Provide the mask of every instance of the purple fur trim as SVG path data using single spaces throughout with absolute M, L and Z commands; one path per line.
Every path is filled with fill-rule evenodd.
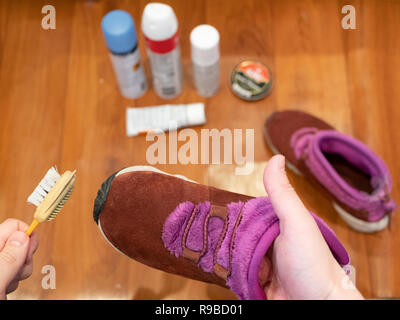
M 220 218 L 216 217 L 210 217 L 208 224 L 208 240 L 207 249 L 205 253 L 201 258 L 199 262 L 199 266 L 201 266 L 204 271 L 209 272 L 213 272 L 214 258 L 214 253 L 217 246 L 219 237 L 223 229 L 224 223 Z
M 387 167 L 383 161 L 371 150 L 364 144 L 352 137 L 343 134 L 334 130 L 320 130 L 304 127 L 295 132 L 291 138 L 291 145 L 297 159 L 306 155 L 305 163 L 310 171 L 322 185 L 334 195 L 339 201 L 356 210 L 364 210 L 369 213 L 368 218 L 369 221 L 377 221 L 381 219 L 396 208 L 394 201 L 387 201 L 381 200 L 388 196 L 392 188 L 391 176 Z M 337 154 L 343 157 L 350 163 L 371 177 L 370 183 L 374 191 L 371 195 L 354 188 L 350 185 L 339 175 L 326 158 L 324 153 L 332 153 Z
M 162 235 L 162 239 L 166 248 L 173 254 L 177 257 L 181 255 L 183 250 L 182 245 L 182 240 L 183 236 L 186 226 L 194 207 L 194 204 L 188 201 L 178 205 L 178 207 L 169 215 L 164 224 Z
M 210 210 L 210 202 L 205 202 L 197 204 L 197 212 L 189 231 L 186 240 L 186 247 L 192 250 L 197 251 L 201 251 L 203 248 L 203 236 L 204 226 L 205 220 Z
M 236 223 L 237 218 L 244 204 L 242 201 L 237 203 L 232 203 L 227 205 L 228 211 L 229 212 L 228 217 L 228 227 L 226 235 L 223 241 L 220 249 L 217 255 L 217 262 L 222 266 L 227 269 L 229 269 L 229 253 L 232 235 L 234 227 Z
M 268 197 L 261 197 L 248 201 L 245 205 L 243 209 L 241 222 L 237 229 L 234 241 L 234 245 L 232 255 L 232 270 L 227 282 L 228 286 L 238 295 L 240 299 L 249 299 L 250 297 L 248 285 L 248 278 L 249 266 L 252 259 L 254 251 L 259 241 L 262 236 L 274 222 L 278 221 Z
M 261 261 L 279 233 L 279 221 L 267 196 L 250 200 L 244 204 L 241 202 L 228 204 L 227 231 L 217 254 L 217 262 L 224 267 L 229 270 L 229 252 L 231 256 L 231 272 L 227 280 L 227 285 L 242 299 L 265 299 L 265 294 L 258 281 L 258 274 Z M 182 241 L 186 227 L 195 206 L 192 202 L 183 202 L 168 217 L 163 225 L 162 239 L 166 248 L 177 257 L 182 255 Z M 218 217 L 209 217 L 207 231 L 207 247 L 205 253 L 200 259 L 198 265 L 206 272 L 213 272 L 215 250 L 224 227 L 224 221 Z M 197 205 L 196 215 L 188 233 L 187 242 L 192 250 L 200 251 L 203 246 L 203 238 L 206 219 L 210 210 L 210 202 L 204 202 Z M 346 251 L 330 228 L 318 217 L 312 214 L 320 230 L 337 261 L 343 265 L 349 263 L 349 258 Z M 240 212 L 242 212 L 241 219 L 234 234 L 233 230 Z M 230 245 L 233 238 L 232 252 L 230 252 Z

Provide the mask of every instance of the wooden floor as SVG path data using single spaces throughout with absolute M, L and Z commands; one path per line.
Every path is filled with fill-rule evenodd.
M 30 223 L 34 209 L 25 201 L 50 166 L 55 165 L 62 171 L 69 169 L 77 169 L 76 188 L 72 197 L 55 221 L 39 226 L 40 247 L 35 257 L 35 273 L 9 298 L 16 299 L 150 299 L 169 298 L 234 299 L 234 295 L 227 290 L 157 271 L 125 258 L 109 246 L 99 232 L 92 218 L 92 206 L 98 188 L 104 179 L 122 167 L 146 163 L 145 151 L 152 142 L 147 142 L 144 137 L 127 138 L 125 134 L 125 107 L 205 101 L 208 122 L 202 128 L 255 128 L 255 168 L 252 176 L 242 178 L 233 177 L 232 165 L 158 165 L 161 170 L 182 174 L 197 181 L 255 195 L 262 194 L 261 174 L 263 166 L 272 155 L 262 137 L 263 122 L 272 111 L 290 108 L 307 111 L 324 119 L 346 134 L 351 134 L 367 144 L 385 160 L 391 171 L 394 183 L 394 199 L 400 204 L 400 153 L 400 88 L 400 2 L 379 0 L 313 1 L 236 1 L 228 0 L 170 1 L 178 17 L 185 77 L 185 89 L 179 97 L 171 101 L 161 100 L 151 89 L 137 101 L 124 100 L 119 94 L 100 28 L 100 20 L 106 12 L 116 8 L 127 10 L 134 17 L 138 31 L 145 1 L 50 1 L 56 8 L 56 30 L 42 30 L 41 25 L 41 8 L 47 1 L 1 0 L 0 5 L 0 173 L 0 221 L 12 216 Z M 348 249 L 356 270 L 357 286 L 367 298 L 400 296 L 400 217 L 394 216 L 391 229 L 372 235 L 363 235 L 350 230 L 337 216 L 327 200 L 309 182 L 290 173 L 291 181 L 310 210 L 316 212 L 328 222 Z M 221 34 L 221 89 L 215 97 L 205 100 L 196 94 L 191 78 L 189 35 L 192 28 L 203 23 L 214 25 Z M 239 100 L 230 91 L 228 79 L 233 66 L 241 60 L 255 58 L 270 66 L 275 82 L 271 95 L 262 101 L 250 103 Z M 351 3 L 356 9 L 357 30 L 343 30 L 341 26 L 341 7 Z M 44 290 L 41 285 L 43 265 L 53 265 L 56 269 L 56 290 Z M 142 34 L 139 36 L 141 51 L 149 72 Z

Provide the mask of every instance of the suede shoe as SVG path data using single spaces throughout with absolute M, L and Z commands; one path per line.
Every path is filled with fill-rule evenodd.
M 275 154 L 283 154 L 286 159 L 286 165 L 294 172 L 305 177 L 319 186 L 332 201 L 334 208 L 342 219 L 351 227 L 360 232 L 370 233 L 379 231 L 387 227 L 390 220 L 390 216 L 397 206 L 390 197 L 392 186 L 390 173 L 384 162 L 371 150 L 361 142 L 354 138 L 343 134 L 337 131 L 331 126 L 322 120 L 304 112 L 288 110 L 271 114 L 267 119 L 264 126 L 264 137 L 271 150 Z
M 193 182 L 182 176 L 173 176 L 147 166 L 135 166 L 124 169 L 113 175 L 104 182 L 99 191 L 94 206 L 94 219 L 106 240 L 117 250 L 126 256 L 154 268 L 193 279 L 207 282 L 230 288 L 241 299 L 266 299 L 259 277 L 259 272 L 268 250 L 279 233 L 279 221 L 268 198 L 264 197 L 255 198 L 218 189 Z M 341 266 L 345 266 L 350 262 L 346 251 L 330 228 L 317 216 L 313 216 L 333 255 Z

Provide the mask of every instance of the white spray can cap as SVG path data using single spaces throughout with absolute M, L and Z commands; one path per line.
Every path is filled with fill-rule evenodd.
M 150 3 L 146 5 L 143 13 L 141 25 L 144 35 L 148 38 L 155 41 L 160 41 L 168 39 L 175 35 L 178 28 L 178 24 L 177 19 L 173 10 L 170 6 L 165 4 L 159 3 Z
M 193 29 L 190 35 L 191 49 L 191 55 L 192 61 L 196 64 L 204 66 L 214 64 L 219 58 L 219 40 L 220 38 L 219 33 L 216 28 L 210 25 L 203 24 L 198 26 Z

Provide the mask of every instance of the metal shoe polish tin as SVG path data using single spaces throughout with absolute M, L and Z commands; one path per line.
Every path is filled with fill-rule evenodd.
M 231 88 L 235 95 L 242 99 L 249 101 L 256 101 L 262 99 L 270 93 L 272 86 L 272 78 L 271 74 L 269 70 L 265 65 L 260 62 L 251 60 L 245 60 L 235 66 L 233 70 L 230 78 L 230 82 Z

